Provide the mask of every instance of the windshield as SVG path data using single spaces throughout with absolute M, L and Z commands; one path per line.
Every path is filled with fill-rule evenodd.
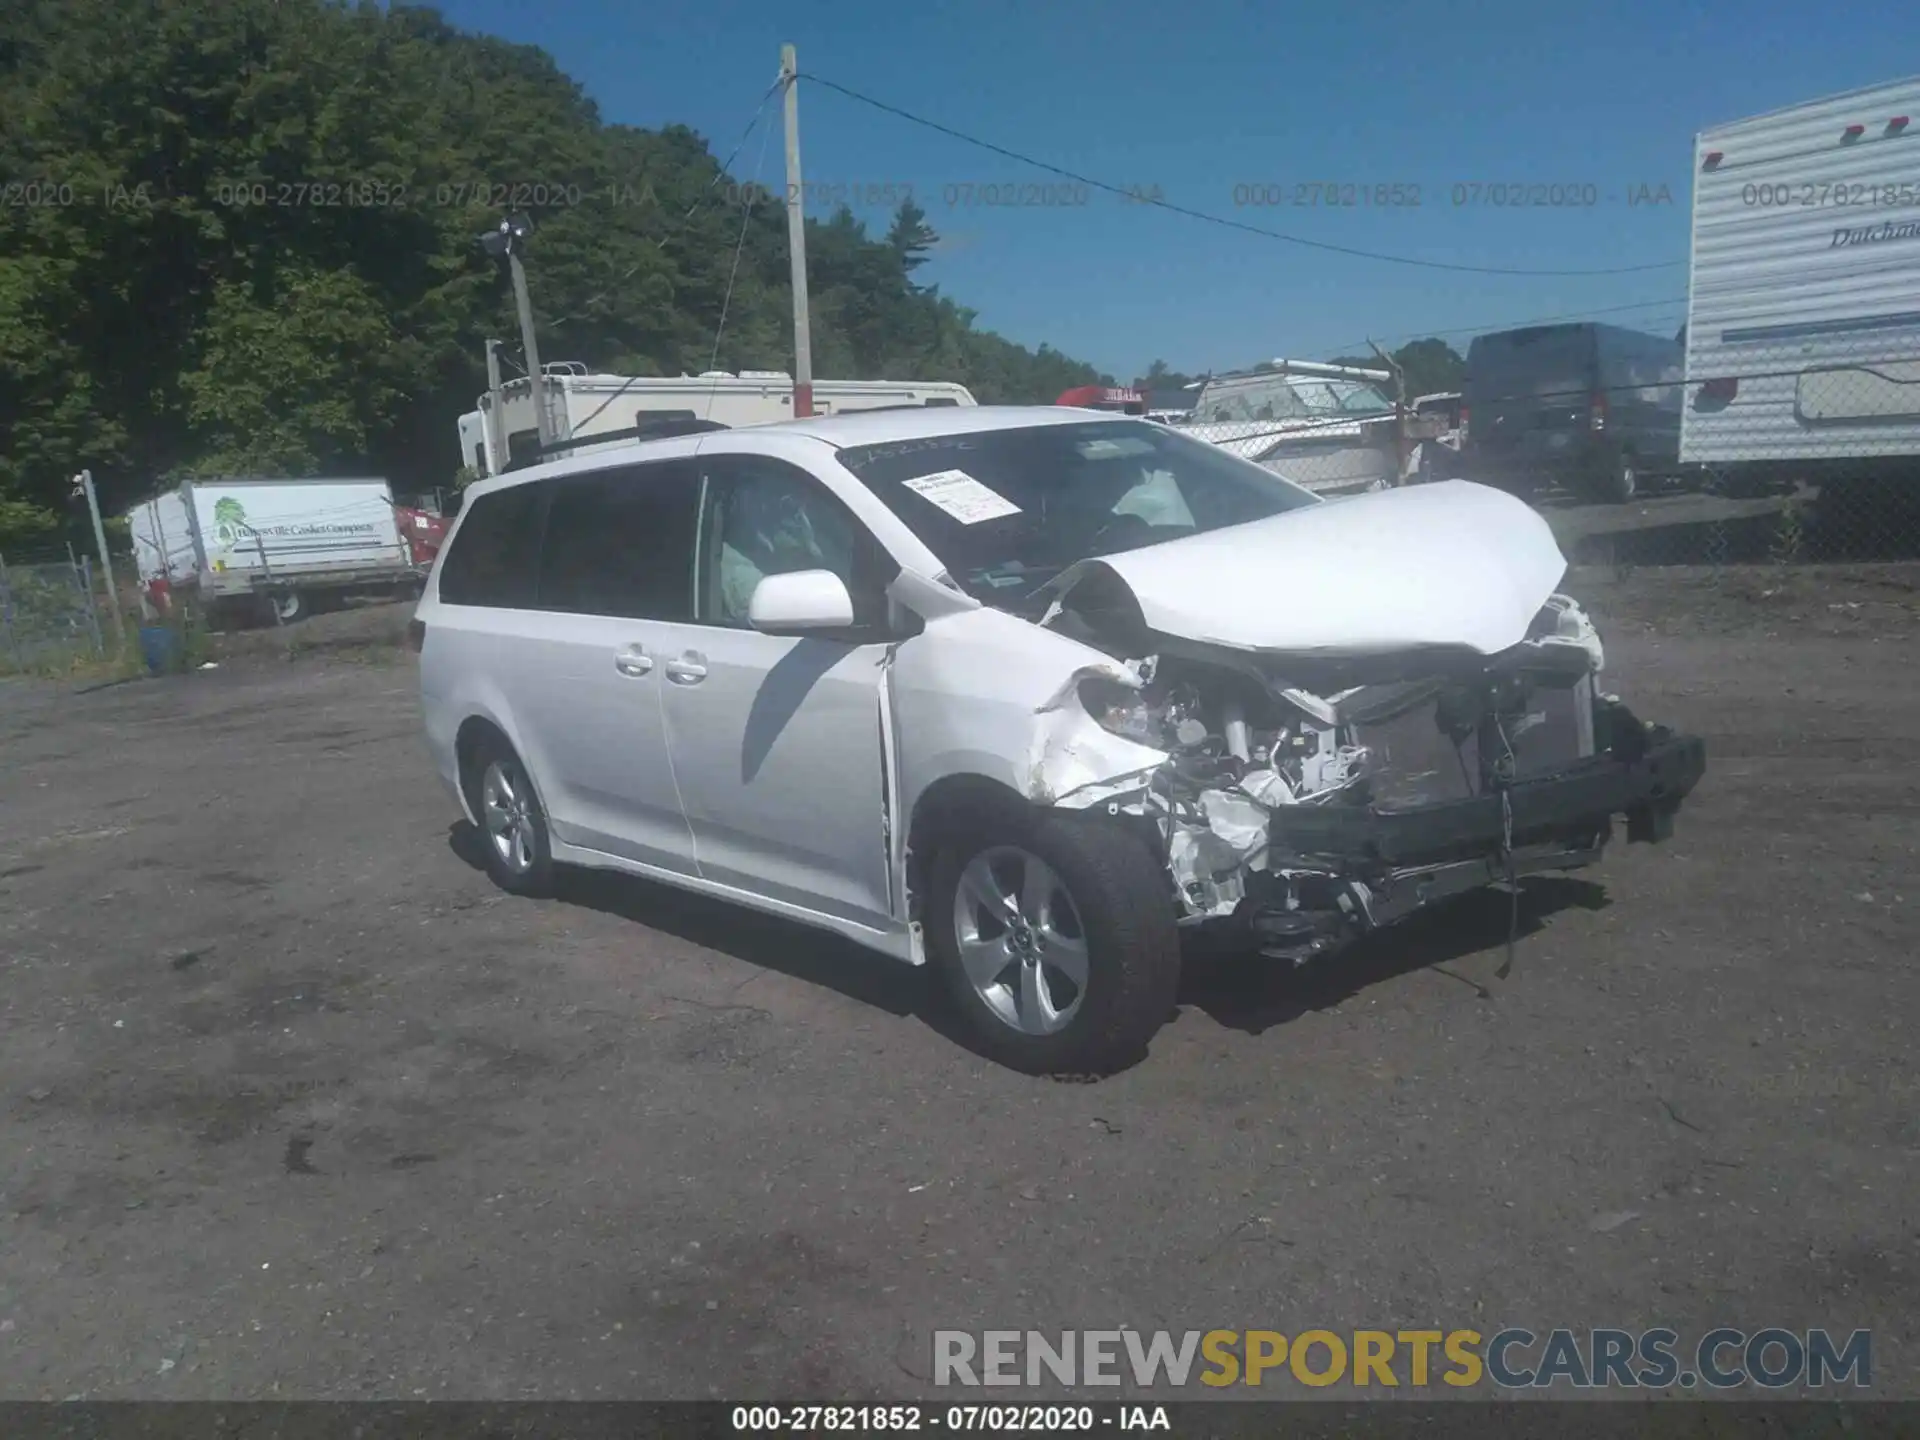
M 1200 396 L 1195 411 L 1204 421 L 1217 422 L 1311 419 L 1378 414 L 1392 410 L 1392 402 L 1373 384 L 1352 380 L 1277 375 L 1264 379 L 1237 379 L 1209 386 Z
M 836 457 L 924 542 L 966 592 L 987 603 L 1011 609 L 1064 569 L 1081 560 L 1261 519 L 1319 502 L 1311 493 L 1225 451 L 1160 426 L 1131 420 L 1024 427 L 842 449 Z

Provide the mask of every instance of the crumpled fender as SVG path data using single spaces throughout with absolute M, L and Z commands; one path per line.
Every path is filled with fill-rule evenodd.
M 1150 773 L 1168 760 L 1166 753 L 1104 730 L 1087 714 L 1076 693 L 1083 680 L 1096 677 L 1135 687 L 1140 679 L 1125 666 L 1085 644 L 992 608 L 978 607 L 929 620 L 922 632 L 896 646 L 889 669 L 903 808 L 909 814 L 929 786 L 951 774 L 973 774 L 997 781 L 1036 804 L 1082 806 L 1099 801 L 1098 786 Z

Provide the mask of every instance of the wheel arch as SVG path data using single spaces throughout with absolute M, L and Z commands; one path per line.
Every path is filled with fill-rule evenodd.
M 505 727 L 491 715 L 475 712 L 463 719 L 455 731 L 454 748 L 460 797 L 470 822 L 478 825 L 480 821 L 475 795 L 477 776 L 474 772 L 474 762 L 483 744 L 491 740 L 505 747 L 517 760 L 531 787 L 551 830 L 552 812 L 547 803 L 543 785 L 527 760 L 525 754 Z
M 977 772 L 962 771 L 945 774 L 924 787 L 914 801 L 907 829 L 905 866 L 910 918 L 917 920 L 922 916 L 931 861 L 942 832 L 984 818 L 1000 818 L 1017 825 L 1029 821 L 1038 807 L 1006 782 Z

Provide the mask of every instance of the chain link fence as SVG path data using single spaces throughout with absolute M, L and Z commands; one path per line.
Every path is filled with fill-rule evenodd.
M 0 671 L 22 673 L 65 668 L 82 659 L 100 657 L 106 653 L 98 582 L 88 557 L 0 556 Z
M 1920 353 L 1863 352 L 1856 346 L 1841 360 L 1813 365 L 1801 343 L 1749 349 L 1738 368 L 1681 379 L 1671 365 L 1607 386 L 1573 385 L 1550 366 L 1495 386 L 1409 400 L 1349 396 L 1372 413 L 1323 413 L 1337 392 L 1284 376 L 1237 408 L 1198 405 L 1192 415 L 1167 419 L 1178 430 L 1241 455 L 1328 499 L 1455 478 L 1490 484 L 1520 495 L 1547 517 L 1575 563 L 1719 566 L 1920 559 Z

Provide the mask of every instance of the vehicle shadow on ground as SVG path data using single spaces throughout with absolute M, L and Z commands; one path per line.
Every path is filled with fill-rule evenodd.
M 561 867 L 556 874 L 554 899 L 652 928 L 745 962 L 834 992 L 900 1018 L 914 1018 L 963 1051 L 983 1053 L 929 967 L 909 967 L 827 932 L 659 883 L 610 871 Z M 1511 919 L 1507 892 L 1484 890 L 1446 901 L 1323 962 L 1299 968 L 1188 934 L 1185 938 L 1180 1004 L 1201 1011 L 1224 1027 L 1256 1035 L 1313 1011 L 1335 1006 L 1368 986 L 1431 967 L 1492 1002 L 1495 991 L 1448 966 L 1453 961 L 1505 946 Z M 1523 879 L 1516 939 L 1523 942 L 1559 910 L 1600 910 L 1610 903 L 1603 885 L 1573 878 L 1548 876 Z M 460 820 L 449 829 L 449 847 L 476 872 L 486 869 L 485 843 L 475 826 Z M 1515 966 L 1528 963 L 1522 948 Z
M 1457 897 L 1365 939 L 1346 952 L 1301 967 L 1198 940 L 1186 945 L 1180 1001 L 1206 1014 L 1222 1026 L 1256 1035 L 1316 1010 L 1331 1008 L 1370 986 L 1428 967 L 1477 992 L 1481 1001 L 1494 1002 L 1500 980 L 1478 981 L 1450 966 L 1463 958 L 1504 949 L 1512 920 L 1511 896 L 1504 890 L 1480 890 Z M 1521 884 L 1514 965 L 1517 969 L 1529 963 L 1524 941 L 1556 913 L 1567 909 L 1600 910 L 1610 904 L 1604 885 L 1563 875 L 1525 878 Z
M 927 972 L 880 955 L 833 934 L 668 885 L 611 871 L 561 866 L 556 873 L 554 899 L 652 928 L 756 966 L 822 987 L 895 1016 L 919 1018 L 941 1034 L 959 1041 L 958 1026 L 946 1015 Z M 485 842 L 477 828 L 461 820 L 449 828 L 449 846 L 464 863 L 479 872 L 486 869 Z

